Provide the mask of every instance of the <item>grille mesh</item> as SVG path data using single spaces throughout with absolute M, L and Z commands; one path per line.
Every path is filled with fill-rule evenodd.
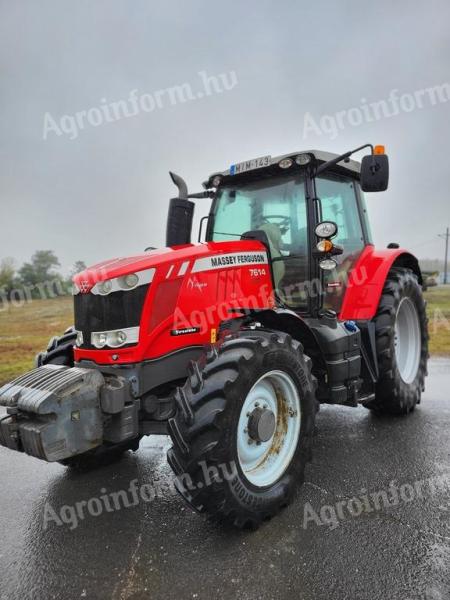
M 107 331 L 139 326 L 143 307 L 149 286 L 145 285 L 129 291 L 119 291 L 103 296 L 90 293 L 86 294 L 78 294 L 74 297 L 75 329 L 82 332 L 84 341 L 83 348 L 93 348 L 90 344 L 90 336 L 91 332 Z

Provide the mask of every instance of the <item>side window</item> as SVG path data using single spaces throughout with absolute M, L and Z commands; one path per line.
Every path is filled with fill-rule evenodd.
M 323 273 L 325 290 L 323 306 L 339 312 L 341 306 L 346 284 L 347 275 L 352 268 L 365 245 L 363 231 L 359 213 L 355 188 L 355 183 L 350 179 L 340 178 L 332 176 L 316 179 L 316 186 L 317 196 L 321 199 L 322 220 L 332 220 L 338 225 L 338 235 L 332 240 L 343 247 L 343 254 L 335 257 L 338 266 L 336 270 Z
M 361 189 L 360 184 L 356 182 L 357 193 L 359 194 L 362 213 L 363 222 L 364 222 L 369 243 L 373 243 L 373 237 L 369 217 L 367 206 L 365 198 L 364 193 Z
M 330 220 L 335 222 L 338 226 L 338 233 L 335 239 L 336 243 L 344 247 L 344 257 L 358 253 L 364 246 L 364 240 L 362 227 L 356 199 L 355 187 L 355 183 L 351 180 L 341 178 L 329 177 L 316 180 L 317 194 L 321 201 L 322 215 L 322 220 Z

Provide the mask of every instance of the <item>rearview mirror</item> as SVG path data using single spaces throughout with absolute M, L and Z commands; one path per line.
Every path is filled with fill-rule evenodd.
M 387 154 L 370 154 L 362 158 L 360 178 L 361 189 L 366 192 L 377 192 L 384 191 L 388 188 L 389 174 L 389 162 Z

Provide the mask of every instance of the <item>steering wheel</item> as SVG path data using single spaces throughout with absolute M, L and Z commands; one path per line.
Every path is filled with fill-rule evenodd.
M 283 215 L 271 214 L 273 215 L 264 215 L 262 218 L 262 223 L 270 224 L 274 224 L 278 226 L 283 234 L 284 234 L 289 230 L 291 223 L 290 217 Z M 272 222 L 271 219 L 279 221 L 277 222 Z

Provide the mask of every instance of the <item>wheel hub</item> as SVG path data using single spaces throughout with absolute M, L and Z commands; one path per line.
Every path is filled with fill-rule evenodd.
M 276 420 L 275 415 L 272 411 L 265 408 L 260 408 L 258 407 L 253 410 L 248 419 L 248 433 L 250 438 L 257 442 L 266 442 L 272 437 L 275 432 L 276 424 Z
M 282 370 L 273 370 L 267 372 L 257 380 L 243 401 L 237 429 L 237 447 L 239 464 L 246 479 L 255 486 L 260 487 L 271 485 L 281 477 L 291 462 L 299 441 L 301 425 L 301 407 L 299 393 L 296 385 L 290 376 Z

